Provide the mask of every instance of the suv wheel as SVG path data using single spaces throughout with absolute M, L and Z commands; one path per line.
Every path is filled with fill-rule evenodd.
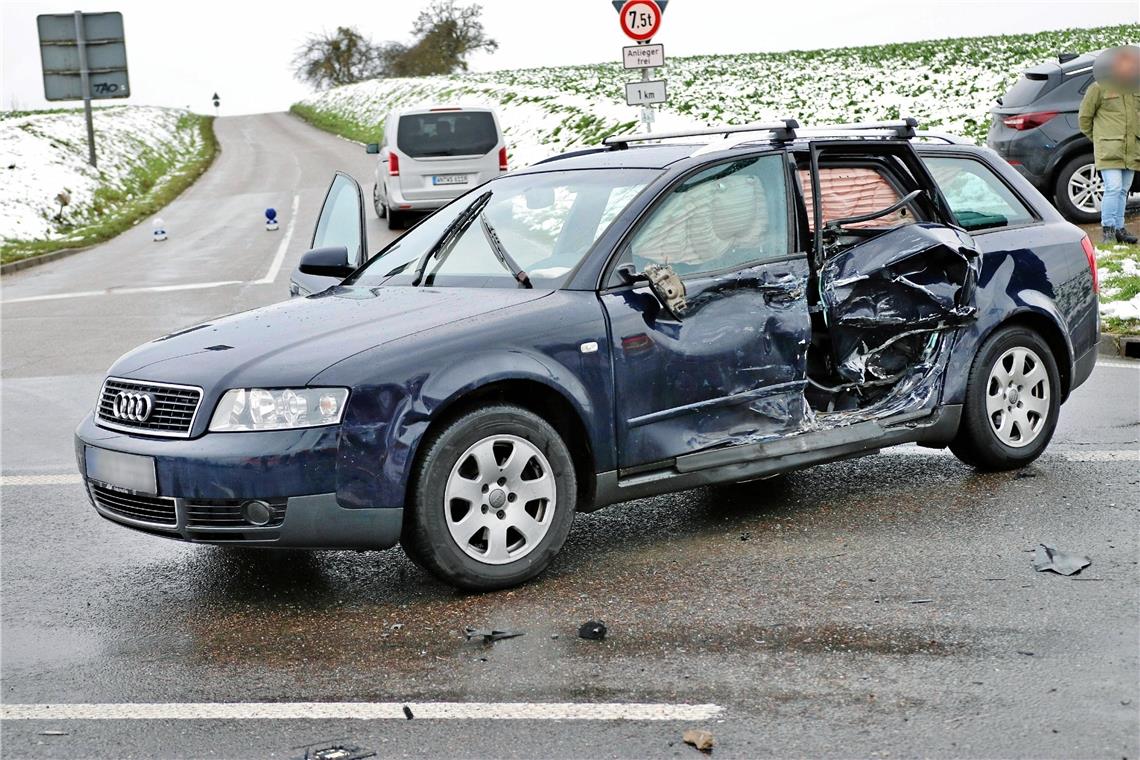
M 1038 334 L 1027 328 L 1012 326 L 1000 330 L 988 339 L 977 354 L 969 375 L 961 426 L 950 448 L 959 459 L 982 470 L 1006 470 L 1021 467 L 1035 460 L 1047 447 L 1056 426 L 1059 411 L 1061 387 L 1055 360 L 1049 347 Z
M 464 589 L 483 591 L 515 586 L 540 573 L 560 550 L 572 525 L 577 498 L 576 479 L 569 451 L 557 432 L 542 418 L 517 406 L 499 405 L 473 411 L 448 424 L 429 442 L 416 470 L 410 515 L 406 515 L 402 540 L 410 556 L 443 581 Z
M 383 219 L 387 217 L 387 206 L 381 201 L 379 193 L 379 185 L 374 183 L 373 194 L 373 203 L 375 212 L 378 218 Z
M 1064 164 L 1058 173 L 1054 192 L 1056 205 L 1065 217 L 1075 223 L 1090 224 L 1100 220 L 1100 209 L 1104 191 L 1103 181 L 1096 169 L 1092 153 L 1075 157 Z

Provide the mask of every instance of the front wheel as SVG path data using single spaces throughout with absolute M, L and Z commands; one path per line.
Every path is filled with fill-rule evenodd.
M 447 425 L 427 443 L 414 480 L 411 514 L 406 516 L 402 540 L 407 552 L 439 579 L 463 589 L 483 591 L 515 586 L 542 572 L 561 548 L 572 524 L 577 500 L 576 478 L 570 454 L 560 436 L 545 420 L 524 409 L 506 404 L 471 411 Z
M 1075 157 L 1064 164 L 1058 172 L 1054 193 L 1057 207 L 1067 219 L 1075 223 L 1086 224 L 1097 222 L 1100 218 L 1100 210 L 1104 192 L 1103 181 L 1096 169 L 1092 153 Z
M 978 352 L 969 374 L 962 420 L 957 436 L 950 446 L 953 453 L 966 463 L 983 470 L 1008 470 L 1025 466 L 1037 458 L 1046 448 L 1056 427 L 1060 404 L 1061 385 L 1055 359 L 1047 343 L 1035 332 L 1024 327 L 1012 326 L 1000 330 L 989 338 Z

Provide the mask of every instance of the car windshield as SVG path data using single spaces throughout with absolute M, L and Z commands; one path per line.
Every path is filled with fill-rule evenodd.
M 498 134 L 492 114 L 486 111 L 443 111 L 420 114 L 411 114 L 400 117 L 397 132 L 397 146 L 401 152 L 413 158 L 484 155 L 492 150 L 498 143 Z
M 603 232 L 655 175 L 656 171 L 639 169 L 597 169 L 558 171 L 502 177 L 471 191 L 422 222 L 378 255 L 345 284 L 372 287 L 382 284 L 481 287 L 560 287 Z

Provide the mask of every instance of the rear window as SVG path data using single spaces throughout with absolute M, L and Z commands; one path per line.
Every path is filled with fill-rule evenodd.
M 1002 98 L 1001 103 L 1002 107 L 1017 107 L 1029 105 L 1040 99 L 1052 86 L 1047 76 L 1042 74 L 1034 74 L 1030 75 L 1022 75 L 1014 85 Z
M 499 141 L 492 113 L 484 111 L 450 111 L 401 116 L 397 130 L 397 147 L 403 153 L 414 158 L 431 157 L 484 155 L 492 150 Z

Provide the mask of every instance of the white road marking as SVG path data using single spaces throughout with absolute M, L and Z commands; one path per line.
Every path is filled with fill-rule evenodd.
M 209 289 L 227 286 L 242 285 L 243 281 L 227 281 L 167 285 L 119 288 L 51 294 L 10 299 L 0 301 L 0 305 L 93 297 L 105 295 L 121 295 L 170 292 Z
M 414 719 L 443 720 L 566 720 L 694 721 L 708 720 L 721 715 L 723 708 L 714 704 L 626 703 L 477 703 L 443 702 L 408 703 L 328 702 L 274 703 L 196 703 L 10 704 L 0 705 L 0 720 L 238 720 L 267 719 L 278 720 L 327 719 L 406 720 L 405 706 L 411 711 Z
M 252 284 L 270 284 L 274 282 L 280 271 L 294 231 L 299 205 L 299 194 L 294 194 L 288 223 L 275 255 L 265 276 Z
M 1140 369 L 1140 361 L 1114 360 L 1104 360 L 1098 358 L 1096 365 L 1097 368 L 1102 367 Z

